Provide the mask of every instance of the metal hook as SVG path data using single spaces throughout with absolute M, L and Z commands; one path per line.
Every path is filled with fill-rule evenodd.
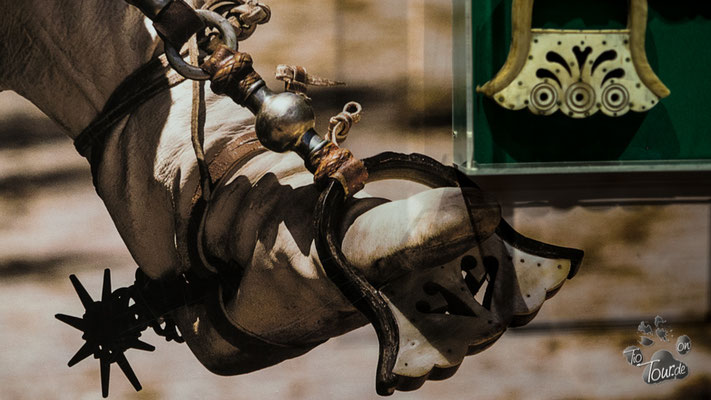
M 189 64 L 181 57 L 179 51 L 168 42 L 164 41 L 165 54 L 170 64 L 180 75 L 193 80 L 207 80 L 211 76 L 205 72 L 201 68 Z M 233 50 L 237 50 L 237 35 L 231 23 L 219 14 L 215 12 L 207 10 L 195 10 L 197 14 L 205 23 L 218 29 L 226 46 Z

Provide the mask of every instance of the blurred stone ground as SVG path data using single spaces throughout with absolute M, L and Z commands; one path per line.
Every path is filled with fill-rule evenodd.
M 393 399 L 711 399 L 711 332 L 707 325 L 674 325 L 675 321 L 702 318 L 707 311 L 711 233 L 711 211 L 707 202 L 677 204 L 557 208 L 529 206 L 506 207 L 507 219 L 521 232 L 544 241 L 584 249 L 587 257 L 579 274 L 545 305 L 533 324 L 586 320 L 666 317 L 675 337 L 686 333 L 692 340 L 692 352 L 680 358 L 691 368 L 688 379 L 648 386 L 642 382 L 641 370 L 626 364 L 621 350 L 637 342 L 636 323 L 621 329 L 572 331 L 510 330 L 490 350 L 466 359 L 455 377 L 442 382 L 429 382 L 419 391 L 394 394 Z M 132 283 L 135 266 L 92 186 L 86 162 L 74 152 L 71 142 L 36 110 L 11 93 L 0 94 L 0 349 L 0 399 L 100 399 L 98 362 L 90 358 L 69 370 L 65 363 L 83 343 L 77 331 L 53 319 L 56 312 L 79 316 L 83 311 L 67 277 L 75 272 L 93 296 L 98 298 L 102 268 L 111 267 L 114 287 Z M 317 75 L 348 81 L 346 88 L 316 89 L 311 92 L 321 128 L 348 100 L 359 100 L 364 108 L 363 119 L 346 143 L 360 158 L 386 150 L 424 153 L 451 164 L 450 91 L 451 70 L 450 7 L 448 1 L 375 1 L 273 0 L 273 20 L 240 46 L 253 54 L 257 69 L 266 77 L 277 63 L 300 64 Z M 115 365 L 112 369 L 111 399 L 377 399 L 373 386 L 378 344 L 371 327 L 366 327 L 328 342 L 304 356 L 255 373 L 234 377 L 220 377 L 207 372 L 183 345 L 167 343 L 147 331 L 143 338 L 158 347 L 154 353 L 131 351 L 127 355 L 145 389 L 136 394 Z M 374 190 L 389 191 L 386 184 Z

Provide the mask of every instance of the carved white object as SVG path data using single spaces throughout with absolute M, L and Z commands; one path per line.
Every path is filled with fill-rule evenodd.
M 549 115 L 559 110 L 572 118 L 585 118 L 599 111 L 609 116 L 623 115 L 630 110 L 640 112 L 648 110 L 656 105 L 660 99 L 640 79 L 633 64 L 629 47 L 629 30 L 605 31 L 571 31 L 534 29 L 529 54 L 523 68 L 517 78 L 493 97 L 503 107 L 515 110 L 527 108 L 535 114 Z
M 629 111 L 643 112 L 649 110 L 670 93 L 654 73 L 648 63 L 644 47 L 647 13 L 647 0 L 630 0 L 629 28 L 616 30 L 575 30 L 531 29 L 533 0 L 513 0 L 513 40 L 508 59 L 496 77 L 477 90 L 491 97 L 501 106 L 513 110 L 527 108 L 535 114 L 550 115 L 559 110 L 572 118 L 586 118 L 600 111 L 611 117 L 624 115 Z

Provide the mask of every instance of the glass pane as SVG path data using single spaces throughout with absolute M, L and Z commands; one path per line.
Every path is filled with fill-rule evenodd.
M 664 2 L 650 1 L 646 34 L 646 54 L 652 69 L 663 83 L 671 90 L 671 95 L 660 100 L 656 106 L 645 112 L 630 112 L 618 117 L 611 117 L 599 112 L 582 119 L 572 118 L 558 111 L 549 116 L 535 115 L 526 108 L 515 111 L 501 107 L 495 100 L 472 90 L 491 80 L 504 64 L 508 55 L 512 33 L 511 22 L 512 0 L 482 0 L 478 1 L 455 1 L 454 26 L 454 107 L 453 120 L 455 162 L 469 173 L 475 174 L 625 171 L 711 169 L 711 136 L 708 131 L 711 124 L 711 80 L 706 79 L 706 66 L 711 60 L 711 54 L 699 38 L 711 36 L 711 22 L 701 3 L 689 2 L 687 7 L 667 7 Z M 559 0 L 535 1 L 532 25 L 537 28 L 554 29 L 615 29 L 624 31 L 627 11 L 626 3 L 612 0 L 571 2 Z

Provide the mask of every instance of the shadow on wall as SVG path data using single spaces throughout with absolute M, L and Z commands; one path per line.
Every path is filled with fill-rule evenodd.
M 39 118 L 20 115 L 12 115 L 0 121 L 0 140 L 3 148 L 24 148 L 50 141 L 59 140 L 65 137 L 60 128 L 50 120 L 46 118 Z

